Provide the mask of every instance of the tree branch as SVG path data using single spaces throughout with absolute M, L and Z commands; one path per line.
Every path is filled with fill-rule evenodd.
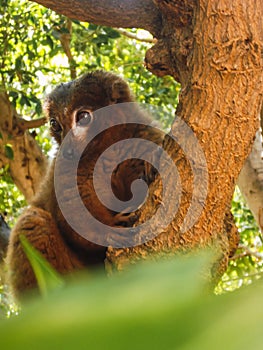
M 18 117 L 14 117 L 14 119 L 15 123 L 18 128 L 19 132 L 23 132 L 29 129 L 36 128 L 37 128 L 44 125 L 47 121 L 48 120 L 44 117 L 37 119 L 30 120 L 26 120 L 22 118 Z
M 8 94 L 3 90 L 2 92 L 0 89 L 0 117 L 1 115 L 0 122 L 0 129 L 9 130 L 9 131 L 12 130 L 12 118 L 13 114 L 12 111 L 12 107 L 10 103 L 9 102 Z
M 88 0 L 62 0 L 58 1 L 50 0 L 34 0 L 34 2 L 38 3 L 72 19 L 113 27 L 132 28 L 142 28 L 147 30 L 157 37 L 160 31 L 161 25 L 161 15 L 159 11 L 151 0 L 143 0 L 145 1 L 137 0 Z
M 63 49 L 67 57 L 70 69 L 70 75 L 72 80 L 76 79 L 77 74 L 76 71 L 76 64 L 73 56 L 71 52 L 71 47 L 70 47 L 72 35 L 72 21 L 69 19 L 67 19 L 66 22 L 66 28 L 68 31 L 68 33 L 63 33 L 59 34 L 59 39 L 61 43 Z

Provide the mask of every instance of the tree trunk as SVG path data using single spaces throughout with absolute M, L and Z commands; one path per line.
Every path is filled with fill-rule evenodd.
M 263 30 L 262 26 L 263 2 L 258 2 L 239 0 L 230 6 L 227 0 L 215 1 L 200 0 L 198 3 L 181 1 L 179 6 L 177 1 L 155 1 L 163 15 L 163 26 L 162 39 L 146 56 L 148 67 L 153 71 L 157 70 L 158 75 L 171 74 L 182 83 L 182 91 L 176 115 L 191 127 L 204 152 L 207 164 L 208 178 L 208 189 L 204 209 L 191 228 L 186 232 L 181 232 L 182 224 L 192 199 L 192 186 L 199 186 L 199 195 L 204 189 L 205 182 L 192 183 L 193 175 L 185 157 L 169 138 L 164 145 L 165 150 L 172 155 L 181 178 L 183 198 L 176 217 L 163 233 L 150 242 L 134 248 L 112 249 L 108 252 L 108 261 L 120 270 L 127 261 L 145 257 L 151 252 L 184 250 L 198 246 L 206 246 L 216 241 L 220 242 L 222 251 L 221 262 L 218 266 L 218 273 L 222 273 L 226 266 L 228 256 L 236 239 L 226 234 L 223 225 L 225 214 L 231 200 L 236 180 L 244 162 L 250 151 L 254 136 L 259 126 L 258 116 L 262 101 L 262 50 Z M 178 123 L 176 118 L 171 133 L 178 137 Z M 153 190 L 158 198 L 160 185 L 157 180 L 153 185 Z M 165 194 L 171 188 L 174 177 L 171 172 L 170 184 L 163 189 Z M 148 207 L 141 213 L 140 222 L 145 220 L 149 209 Z M 198 171 L 198 163 L 195 172 L 202 171 L 203 162 L 200 162 Z M 198 198 L 194 208 L 198 208 Z M 158 64 L 162 59 L 162 67 Z M 193 147 L 191 157 L 195 151 Z
M 263 231 L 263 155 L 263 116 L 263 105 L 260 112 L 260 123 L 261 129 L 257 132 L 255 141 L 251 153 L 247 159 L 241 172 L 238 179 L 238 185 L 241 192 L 245 198 L 248 205 L 262 233 Z
M 263 172 L 262 151 L 263 153 L 262 144 L 262 137 L 261 132 L 262 131 L 258 130 L 254 144 L 252 150 L 245 163 L 242 169 L 238 178 L 238 186 L 246 201 L 259 227 L 263 229 L 262 219 L 263 207 Z

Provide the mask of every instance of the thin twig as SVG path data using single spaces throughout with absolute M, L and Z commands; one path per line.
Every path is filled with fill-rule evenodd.
M 127 37 L 141 42 L 150 43 L 156 43 L 157 41 L 157 39 L 153 38 L 144 38 L 140 37 L 135 34 L 125 30 L 121 28 L 113 28 L 122 35 L 126 36 Z
M 241 276 L 239 277 L 235 277 L 223 280 L 221 281 L 224 283 L 235 281 L 249 279 L 247 278 L 260 277 L 263 275 L 263 271 L 258 271 L 260 272 L 253 273 L 246 275 Z
M 263 254 L 256 251 L 254 251 L 250 248 L 243 244 L 239 244 L 239 246 L 238 248 L 243 250 L 243 253 L 237 254 L 233 256 L 230 260 L 238 260 L 236 259 L 241 258 L 247 256 L 252 256 L 259 260 L 263 260 Z

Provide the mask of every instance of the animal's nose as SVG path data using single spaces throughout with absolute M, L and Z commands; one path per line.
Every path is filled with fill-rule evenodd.
M 65 149 L 64 147 L 62 154 L 63 152 L 63 157 L 68 160 L 72 160 L 74 157 L 74 149 L 71 147 L 66 147 Z

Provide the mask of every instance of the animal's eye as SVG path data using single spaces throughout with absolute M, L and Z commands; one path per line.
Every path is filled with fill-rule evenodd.
M 76 122 L 81 126 L 85 126 L 91 123 L 93 119 L 93 115 L 88 111 L 79 111 L 76 116 Z
M 61 131 L 62 129 L 60 125 L 56 119 L 55 118 L 51 118 L 50 121 L 50 126 L 53 131 L 57 133 Z

